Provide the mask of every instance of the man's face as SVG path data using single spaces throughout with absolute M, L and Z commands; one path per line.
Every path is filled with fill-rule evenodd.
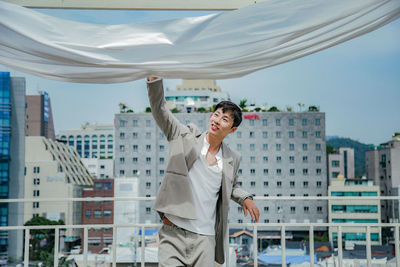
M 219 139 L 224 139 L 227 135 L 236 131 L 237 127 L 232 127 L 234 122 L 234 120 L 233 115 L 231 110 L 228 110 L 224 113 L 222 108 L 219 108 L 211 115 L 209 123 L 208 131 L 209 135 L 216 137 Z

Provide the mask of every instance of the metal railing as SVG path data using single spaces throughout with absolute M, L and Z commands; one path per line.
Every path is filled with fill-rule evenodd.
M 295 223 L 229 223 L 228 228 L 240 228 L 247 227 L 253 229 L 253 244 L 254 266 L 258 266 L 258 231 L 259 227 L 275 227 L 280 228 L 281 236 L 282 266 L 287 266 L 286 261 L 286 231 L 287 227 L 300 227 L 309 229 L 309 237 L 310 266 L 314 266 L 314 227 L 335 227 L 337 230 L 337 237 L 338 263 L 339 267 L 343 267 L 343 252 L 342 227 L 364 227 L 366 235 L 366 259 L 368 267 L 372 267 L 371 238 L 371 228 L 394 228 L 394 234 L 395 251 L 396 261 L 396 266 L 400 267 L 400 242 L 399 238 L 400 232 L 400 223 Z M 83 229 L 84 236 L 83 259 L 83 266 L 87 266 L 88 262 L 88 230 L 91 228 L 113 228 L 113 242 L 111 255 L 112 259 L 112 266 L 116 267 L 117 240 L 116 239 L 118 229 L 123 228 L 137 228 L 141 229 L 141 266 L 145 267 L 145 228 L 160 228 L 162 224 L 145 224 L 96 224 L 74 225 L 56 225 L 34 226 L 1 226 L 0 231 L 21 230 L 25 230 L 24 259 L 24 267 L 29 267 L 29 256 L 30 234 L 31 230 L 46 229 L 55 229 L 54 252 L 54 267 L 58 267 L 60 234 L 60 229 Z M 70 201 L 74 202 L 91 201 L 121 201 L 134 200 L 138 201 L 151 200 L 155 200 L 155 197 L 90 197 L 86 198 L 42 198 L 20 199 L 0 199 L 0 203 L 42 202 L 59 202 Z M 254 197 L 254 200 L 358 200 L 362 199 L 371 200 L 400 200 L 400 196 L 386 196 L 342 197 L 320 196 L 294 197 L 279 196 L 275 197 Z M 229 266 L 230 258 L 229 249 L 226 249 L 226 266 Z M 229 237 L 226 240 L 226 248 L 229 248 Z

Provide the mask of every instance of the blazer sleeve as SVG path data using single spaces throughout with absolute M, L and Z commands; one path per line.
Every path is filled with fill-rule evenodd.
M 247 198 L 252 198 L 252 194 L 249 193 L 244 190 L 239 186 L 237 182 L 238 178 L 238 174 L 237 174 L 240 164 L 240 157 L 236 156 L 235 159 L 235 165 L 233 181 L 231 197 L 232 200 L 236 202 L 240 205 L 242 205 L 244 200 Z
M 188 128 L 179 122 L 169 109 L 165 100 L 163 82 L 161 78 L 156 80 L 147 82 L 148 94 L 152 114 L 155 120 L 159 127 L 166 137 L 168 141 L 176 139 L 181 133 Z

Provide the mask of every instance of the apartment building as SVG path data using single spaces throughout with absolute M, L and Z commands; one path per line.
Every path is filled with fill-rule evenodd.
M 55 140 L 55 134 L 51 103 L 50 98 L 47 92 L 41 92 L 37 95 L 27 95 L 26 98 L 25 113 L 26 111 L 26 136 L 43 136 L 49 139 Z
M 336 153 L 328 154 L 328 170 L 329 180 L 336 178 L 340 175 L 344 177 L 345 178 L 351 178 L 355 177 L 354 153 L 354 149 L 351 148 L 341 147 L 335 150 Z

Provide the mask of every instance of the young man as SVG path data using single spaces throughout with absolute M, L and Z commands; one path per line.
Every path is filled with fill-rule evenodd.
M 245 217 L 249 213 L 252 219 L 258 222 L 259 212 L 250 194 L 241 189 L 237 185 L 237 172 L 241 157 L 228 148 L 223 141 L 228 134 L 234 133 L 241 122 L 242 116 L 240 108 L 232 102 L 224 101 L 218 104 L 209 121 L 208 130 L 202 134 L 194 124 L 182 125 L 170 112 L 165 101 L 162 79 L 154 77 L 148 79 L 148 94 L 153 116 L 169 142 L 170 149 L 168 166 L 156 199 L 154 209 L 161 215 L 163 226 L 160 231 L 159 258 L 159 266 L 175 267 L 179 266 L 214 267 L 214 260 L 220 264 L 224 263 L 224 240 L 226 236 L 229 198 L 242 205 Z

